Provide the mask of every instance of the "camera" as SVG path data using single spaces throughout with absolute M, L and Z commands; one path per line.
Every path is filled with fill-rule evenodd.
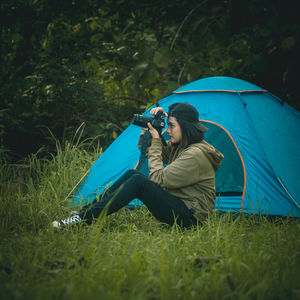
M 163 112 L 162 111 L 158 111 L 158 112 L 153 118 L 137 114 L 134 114 L 132 121 L 133 124 L 141 127 L 148 128 L 147 123 L 150 123 L 159 133 L 165 126 L 165 122 L 164 120 L 165 116 Z

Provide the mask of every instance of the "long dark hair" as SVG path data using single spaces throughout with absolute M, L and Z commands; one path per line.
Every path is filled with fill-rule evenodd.
M 199 143 L 204 139 L 204 135 L 202 131 L 197 130 L 192 124 L 186 121 L 178 119 L 175 117 L 181 129 L 182 139 L 180 143 L 178 144 L 184 148 L 185 148 L 192 144 Z

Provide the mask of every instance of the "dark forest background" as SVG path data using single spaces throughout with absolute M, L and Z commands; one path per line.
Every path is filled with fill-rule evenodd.
M 300 27 L 296 1 L 236 0 L 211 1 L 207 0 L 155 0 L 149 1 L 137 0 L 72 0 L 7 0 L 0 3 L 0 127 L 1 155 L 5 154 L 11 162 L 15 162 L 40 149 L 42 156 L 54 150 L 53 134 L 63 145 L 84 121 L 83 138 L 96 137 L 105 149 L 128 125 L 133 113 L 139 113 L 175 89 L 194 80 L 210 76 L 231 76 L 246 80 L 266 89 L 299 110 L 299 41 Z

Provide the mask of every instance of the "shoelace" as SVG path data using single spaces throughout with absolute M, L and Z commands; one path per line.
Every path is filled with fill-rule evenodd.
M 74 223 L 77 223 L 81 221 L 81 220 L 80 216 L 76 215 L 75 215 L 71 217 L 66 219 L 62 219 L 61 222 L 62 224 L 66 225 Z

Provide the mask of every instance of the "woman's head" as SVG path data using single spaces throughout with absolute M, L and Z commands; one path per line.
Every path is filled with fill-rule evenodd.
M 171 143 L 174 144 L 181 144 L 184 148 L 194 143 L 198 143 L 202 141 L 204 136 L 202 132 L 209 130 L 199 122 L 199 114 L 195 107 L 187 103 L 175 103 L 169 106 L 168 121 L 168 126 L 167 133 L 169 134 Z

